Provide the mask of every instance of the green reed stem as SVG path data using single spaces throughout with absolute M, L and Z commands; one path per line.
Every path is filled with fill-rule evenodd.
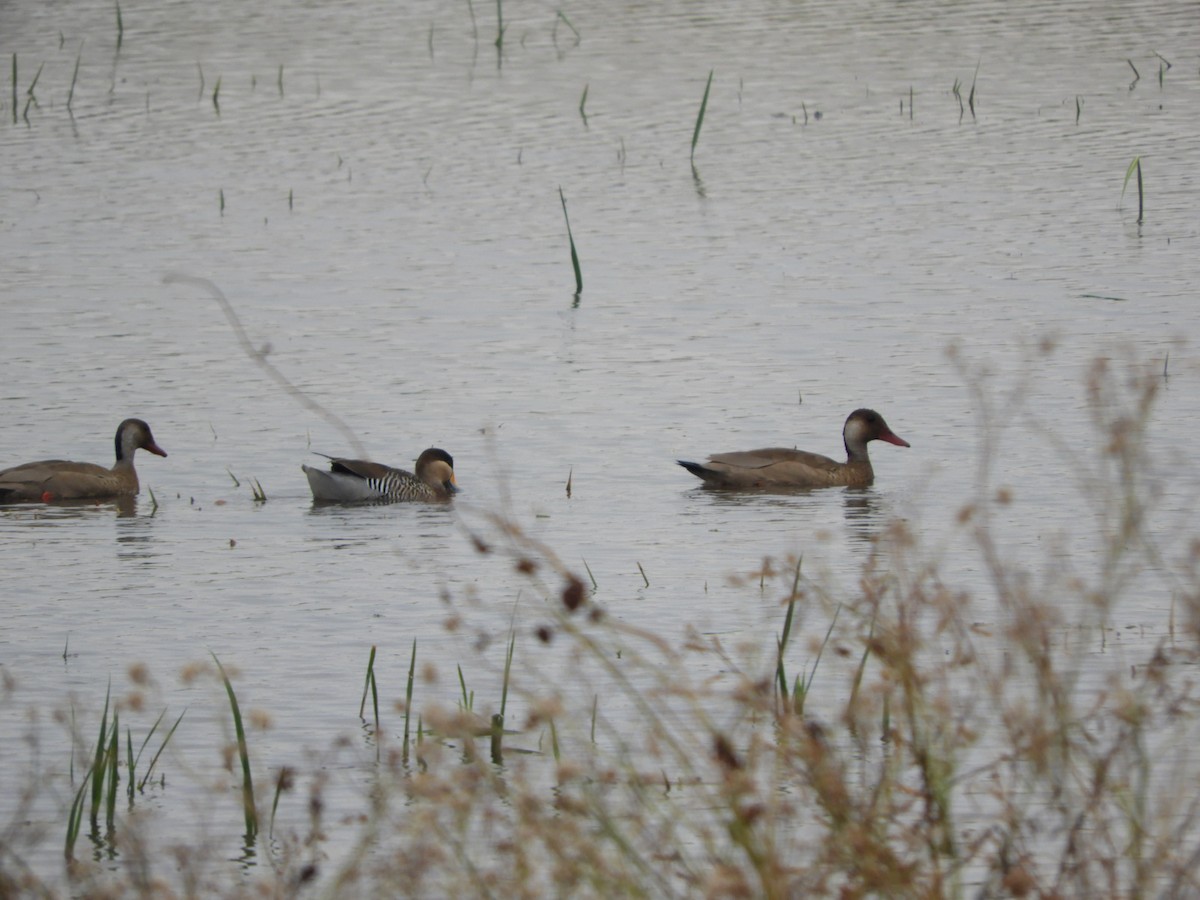
M 285 766 L 280 769 L 277 778 L 272 803 L 268 834 L 272 836 L 276 817 L 278 804 L 281 796 L 284 791 L 290 789 L 294 779 L 293 771 L 290 767 Z
M 164 751 L 186 714 L 186 707 L 165 735 L 159 748 L 151 759 L 145 773 L 138 783 L 137 787 L 140 792 L 148 782 L 159 758 Z M 166 712 L 165 708 L 147 736 L 137 757 L 140 761 L 142 753 Z
M 83 810 L 88 783 L 94 771 L 89 769 L 76 793 L 69 812 L 64 850 L 64 857 L 69 860 L 74 858 L 73 849 L 82 825 L 83 815 Z
M 798 597 L 798 588 L 802 565 L 802 557 L 800 557 L 796 564 L 791 592 L 788 601 L 784 625 L 777 642 L 777 667 L 776 671 L 778 687 L 785 707 L 788 695 L 788 685 L 784 660 L 785 651 L 789 640 L 793 622 L 796 602 Z
M 582 284 L 581 269 L 579 260 L 569 221 L 565 197 L 560 186 L 559 192 L 568 234 L 571 259 L 573 269 L 575 277 L 576 287 L 575 294 L 578 296 L 582 291 Z
M 1143 213 L 1143 186 L 1142 169 L 1139 156 L 1137 163 L 1137 177 L 1138 199 L 1138 216 L 1137 223 L 1142 224 L 1144 216 Z
M 127 726 L 126 740 L 127 762 L 127 794 L 131 807 L 134 797 L 134 790 L 136 766 L 136 760 L 133 753 L 131 730 Z
M 112 728 L 110 734 L 109 745 L 105 755 L 105 767 L 107 771 L 107 790 L 105 794 L 105 816 L 107 833 L 111 834 L 114 828 L 116 801 L 119 779 L 118 774 L 119 750 L 119 715 L 114 709 Z
M 503 675 L 500 707 L 500 711 L 492 716 L 490 722 L 490 754 L 493 764 L 500 766 L 503 762 L 503 755 L 502 746 L 504 731 L 505 715 L 510 678 L 511 668 L 515 645 L 515 632 L 510 632 L 510 641 L 507 649 L 505 666 Z
M 814 681 L 816 672 L 826 647 L 830 639 L 842 606 L 839 604 L 817 654 L 810 672 L 806 680 L 802 678 L 793 693 L 793 700 L 794 710 L 797 715 L 803 715 L 805 701 Z
M 82 41 L 81 48 L 76 60 L 74 68 L 66 105 L 68 111 L 70 114 L 73 96 L 77 81 L 81 62 L 82 50 Z
M 710 70 L 695 126 L 691 144 L 691 154 L 690 158 L 694 161 L 694 155 L 705 114 L 713 77 L 713 70 Z
M 368 691 L 372 692 L 375 708 L 375 714 L 376 726 L 378 726 L 378 708 L 377 693 L 373 668 L 377 652 L 377 647 L 372 645 L 369 656 L 364 682 L 364 686 L 358 715 L 362 719 Z
M 506 709 L 506 705 L 510 682 L 510 676 L 515 647 L 515 632 L 510 632 L 510 641 L 507 649 L 505 665 L 502 682 L 502 689 L 500 709 L 500 715 L 503 719 Z
M 376 677 L 372 668 L 370 675 L 370 682 L 372 698 L 374 725 L 376 736 L 380 731 L 379 701 Z M 373 649 L 372 658 L 374 654 L 374 647 Z
M 410 720 L 415 679 L 415 663 L 417 651 L 417 643 L 414 637 L 407 681 L 402 752 L 402 758 L 407 761 L 410 736 Z
M 577 28 L 572 23 L 566 15 L 559 9 L 556 14 L 556 20 L 561 21 L 569 28 L 575 37 L 577 44 L 581 39 L 581 35 Z
M 856 708 L 858 696 L 868 660 L 870 656 L 874 630 L 876 622 L 877 613 L 872 618 L 862 655 L 853 680 L 850 695 L 847 704 L 847 709 L 852 710 Z M 850 722 L 854 721 L 852 716 Z
M 108 714 L 111 696 L 111 681 L 106 692 L 105 706 L 103 711 L 91 769 L 93 775 L 90 817 L 93 829 L 98 828 L 98 818 L 100 805 L 103 797 L 103 774 L 105 770 L 104 765 L 108 740 Z
M 237 699 L 231 682 L 218 658 L 212 653 L 213 658 L 217 665 L 228 696 L 233 718 L 243 776 L 243 808 L 246 827 L 246 838 L 251 841 L 258 833 L 258 821 L 254 798 L 252 777 L 245 731 Z
M 1131 178 L 1136 173 L 1137 178 L 1138 196 L 1139 203 L 1138 208 L 1138 216 L 1137 223 L 1142 225 L 1143 219 L 1143 188 L 1140 155 L 1134 157 L 1127 170 L 1122 188 L 1121 197 L 1122 201 Z
M 44 69 L 44 62 L 39 65 L 39 67 L 34 78 L 27 90 L 27 96 L 33 99 L 36 86 Z
M 473 702 L 474 696 L 473 691 L 469 692 L 465 683 L 465 678 L 460 664 L 456 666 L 461 692 L 461 706 L 466 711 L 473 711 Z

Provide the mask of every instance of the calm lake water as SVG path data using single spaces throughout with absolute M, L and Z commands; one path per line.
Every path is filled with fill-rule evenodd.
M 234 2 L 123 4 L 120 48 L 112 2 L 0 4 L 0 49 L 18 73 L 0 111 L 4 167 L 0 467 L 49 456 L 109 463 L 115 425 L 131 414 L 147 419 L 169 458 L 137 457 L 144 490 L 131 517 L 111 507 L 0 509 L 5 601 L 0 609 L 0 664 L 11 683 L 0 713 L 6 735 L 36 735 L 42 767 L 66 769 L 67 728 L 49 715 L 72 704 L 89 733 L 109 684 L 123 697 L 131 664 L 148 666 L 156 699 L 131 718 L 144 731 L 163 708 L 189 711 L 175 748 L 198 772 L 215 765 L 229 714 L 216 685 L 179 674 L 214 653 L 233 671 L 243 706 L 270 712 L 273 727 L 254 736 L 257 763 L 272 770 L 360 731 L 357 706 L 370 647 L 387 702 L 402 696 L 413 639 L 442 675 L 424 697 L 453 701 L 460 664 L 481 708 L 495 705 L 510 622 L 518 633 L 516 665 L 590 698 L 570 659 L 534 642 L 543 604 L 505 554 L 478 555 L 467 533 L 502 511 L 597 585 L 596 600 L 621 619 L 676 643 L 689 627 L 770 652 L 784 612 L 777 593 L 730 579 L 797 556 L 832 595 L 853 592 L 875 535 L 902 518 L 952 582 L 978 593 L 980 622 L 994 621 L 984 568 L 955 519 L 962 506 L 1002 485 L 1013 494 L 994 522 L 1006 555 L 1035 571 L 1056 564 L 1089 573 L 1099 524 L 1096 485 L 1107 477 L 1085 384 L 1095 358 L 1110 357 L 1119 382 L 1135 371 L 1166 371 L 1149 425 L 1154 514 L 1147 526 L 1168 568 L 1181 566 L 1195 528 L 1200 401 L 1195 304 L 1200 277 L 1200 20 L 1194 3 L 681 3 L 553 6 L 507 2 L 502 53 L 491 4 Z M 229 297 L 251 340 L 298 390 L 346 420 L 373 459 L 407 467 L 430 444 L 452 452 L 463 493 L 456 506 L 314 507 L 300 467 L 318 452 L 353 454 L 348 437 L 286 393 L 246 356 L 214 298 L 170 273 L 210 279 Z M 673 460 L 774 444 L 839 455 L 841 422 L 857 406 L 875 407 L 912 448 L 875 448 L 876 485 L 867 491 L 733 497 L 704 491 Z M 1168 631 L 1172 578 L 1153 571 L 1110 624 L 1129 636 L 1096 652 L 1101 666 L 1140 656 Z M 54 881 L 66 784 L 28 815 L 52 837 L 24 854 Z M 30 768 L 28 745 L 7 741 L 0 781 L 19 784 Z M 560 188 L 582 264 L 583 294 L 574 288 Z M 709 70 L 713 81 L 693 163 L 688 156 Z M 1136 184 L 1125 173 L 1141 157 L 1146 211 L 1140 225 Z M 980 395 L 997 411 L 985 429 Z

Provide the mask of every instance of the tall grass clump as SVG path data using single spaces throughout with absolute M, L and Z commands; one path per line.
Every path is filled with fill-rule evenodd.
M 93 845 L 117 846 L 117 799 L 121 777 L 119 770 L 121 751 L 120 714 L 112 702 L 111 685 L 108 686 L 100 719 L 97 739 L 90 755 L 90 762 L 74 794 L 67 816 L 64 856 L 70 861 L 75 859 L 75 847 L 82 829 L 86 809 L 90 824 L 89 836 Z M 183 719 L 186 711 L 179 716 L 165 735 L 144 772 L 138 778 L 138 769 L 143 755 L 166 715 L 165 708 L 150 728 L 135 754 L 133 748 L 133 735 L 130 727 L 125 730 L 125 792 L 129 808 L 133 809 L 137 797 L 145 791 L 160 757 L 167 747 Z M 100 814 L 104 815 L 104 831 L 100 829 Z
M 350 780 L 360 791 L 335 818 L 326 786 L 346 758 L 319 759 L 310 772 L 278 766 L 268 866 L 228 872 L 148 855 L 126 882 L 201 884 L 226 894 L 291 896 L 311 884 L 313 896 L 832 897 L 1171 897 L 1200 895 L 1200 760 L 1193 751 L 1200 732 L 1194 673 L 1200 657 L 1200 535 L 1173 528 L 1156 408 L 1161 367 L 1118 357 L 1097 361 L 1086 374 L 1068 447 L 1062 421 L 1042 422 L 1030 391 L 1046 389 L 1036 361 L 1007 389 L 957 356 L 984 447 L 1003 448 L 1015 438 L 1045 444 L 1078 497 L 1067 531 L 1045 536 L 1046 558 L 1028 558 L 1033 541 L 1017 539 L 1022 487 L 1007 484 L 1004 453 L 985 450 L 949 515 L 954 540 L 928 539 L 915 514 L 882 523 L 848 582 L 840 585 L 806 557 L 772 554 L 732 575 L 731 590 L 766 612 L 760 625 L 748 613 L 741 633 L 657 632 L 638 623 L 638 586 L 608 578 L 602 590 L 510 514 L 465 509 L 459 521 L 480 555 L 514 570 L 522 601 L 511 629 L 480 636 L 478 659 L 430 658 L 419 670 L 413 641 L 404 695 L 382 709 L 378 737 L 404 732 L 404 749 L 362 755 Z M 486 582 L 463 601 L 446 596 L 460 626 L 488 602 L 512 602 Z M 292 787 L 308 786 L 302 812 L 279 800 Z M 237 727 L 247 796 L 253 800 L 243 732 Z M 102 728 L 93 758 L 106 761 L 112 734 Z M 409 717 L 421 715 L 416 755 L 409 752 Z M 13 876 L 11 858 L 0 857 L 0 876 Z M 230 707 L 240 720 L 232 689 L 222 669 Z
M 1087 495 L 1077 527 L 1090 532 L 1096 544 L 1068 564 L 1025 561 L 1012 553 L 1004 536 L 1014 490 L 993 483 L 996 460 L 981 461 L 978 491 L 954 512 L 986 576 L 986 590 L 960 586 L 911 524 L 898 521 L 881 532 L 852 590 L 839 592 L 803 573 L 798 559 L 771 560 L 742 579 L 775 594 L 783 628 L 754 651 L 695 633 L 677 644 L 606 613 L 601 594 L 512 519 L 496 515 L 475 537 L 481 549 L 505 546 L 543 603 L 530 625 L 539 644 L 567 647 L 572 679 L 548 679 L 523 657 L 510 686 L 526 711 L 516 733 L 538 738 L 539 754 L 488 761 L 480 754 L 447 753 L 443 742 L 426 747 L 422 772 L 397 774 L 396 802 L 375 808 L 373 833 L 394 835 L 359 878 L 379 891 L 402 884 L 419 893 L 487 893 L 668 896 L 1163 896 L 1200 891 L 1200 875 L 1190 861 L 1200 853 L 1200 798 L 1177 789 L 1200 776 L 1191 748 L 1199 729 L 1189 675 L 1200 633 L 1199 541 L 1171 563 L 1179 600 L 1191 610 L 1187 636 L 1149 644 L 1140 660 L 1109 663 L 1104 648 L 1122 601 L 1142 592 L 1167 550 L 1151 538 L 1155 495 L 1150 429 L 1159 375 L 1144 367 L 1103 362 L 1092 369 L 1084 392 L 1099 450 L 1069 473 Z M 989 399 L 983 378 L 969 382 L 989 438 L 999 440 L 1019 398 Z M 1052 445 L 1061 438 L 1030 415 L 1032 426 Z M 452 716 L 427 707 L 427 719 Z M 455 742 L 480 738 L 459 730 Z M 799 675 L 787 674 L 798 652 Z

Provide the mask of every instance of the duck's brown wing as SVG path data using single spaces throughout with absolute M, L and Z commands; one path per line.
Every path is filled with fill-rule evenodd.
M 398 473 L 412 478 L 411 473 L 382 464 L 370 461 L 338 458 L 331 458 L 331 471 L 355 476 L 366 479 L 382 479 Z
M 709 463 L 733 468 L 752 469 L 762 469 L 778 466 L 796 466 L 815 470 L 832 472 L 837 470 L 843 465 L 823 455 L 787 448 L 764 448 L 756 450 L 732 452 L 712 455 L 708 459 Z
M 122 492 L 126 486 L 115 476 L 112 470 L 95 464 L 60 460 L 43 460 L 24 464 L 0 472 L 0 497 L 9 500 L 41 500 L 48 494 L 55 499 L 72 499 L 114 495 Z M 136 480 L 128 487 L 129 491 L 136 491 Z

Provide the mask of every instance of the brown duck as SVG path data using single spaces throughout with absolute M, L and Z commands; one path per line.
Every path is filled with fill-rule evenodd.
M 842 430 L 848 461 L 840 462 L 815 453 L 785 448 L 770 448 L 713 455 L 704 463 L 679 460 L 679 464 L 712 487 L 732 489 L 812 488 L 839 486 L 864 487 L 872 484 L 874 475 L 867 448 L 869 441 L 880 440 L 907 448 L 910 444 L 893 433 L 881 415 L 871 409 L 857 409 L 849 415 Z
M 302 464 L 315 500 L 337 502 L 433 500 L 445 500 L 458 491 L 452 457 L 445 450 L 430 448 L 422 452 L 416 461 L 414 473 L 369 461 L 327 457 L 331 460 L 329 472 Z
M 131 417 L 120 424 L 115 435 L 116 462 L 111 469 L 96 464 L 57 460 L 46 460 L 27 463 L 0 471 L 0 503 L 34 501 L 48 502 L 84 499 L 105 499 L 136 495 L 140 488 L 134 465 L 134 452 L 140 448 L 162 457 L 168 456 L 156 443 L 146 422 Z

